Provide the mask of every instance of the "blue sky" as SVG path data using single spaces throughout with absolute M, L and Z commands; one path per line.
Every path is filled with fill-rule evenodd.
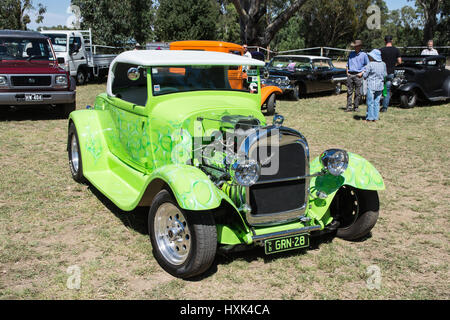
M 67 20 L 71 16 L 67 11 L 70 4 L 70 0 L 34 0 L 34 4 L 41 3 L 47 7 L 47 13 L 45 14 L 43 23 L 37 25 L 34 21 L 28 25 L 30 29 L 35 29 L 39 26 L 48 26 L 65 25 Z M 390 10 L 398 9 L 406 5 L 414 6 L 414 2 L 409 2 L 406 0 L 385 0 L 387 5 Z

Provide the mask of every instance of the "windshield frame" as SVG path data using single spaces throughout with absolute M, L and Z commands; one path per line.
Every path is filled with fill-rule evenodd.
M 253 72 L 248 76 L 252 77 L 251 83 L 256 83 L 256 91 L 252 92 L 248 89 L 233 89 L 230 84 L 230 88 L 211 88 L 201 87 L 193 89 L 185 90 L 174 91 L 161 93 L 155 93 L 155 88 L 154 73 L 153 69 L 159 68 L 178 69 L 182 69 L 188 67 L 197 67 L 199 70 L 201 66 L 193 66 L 183 65 L 181 66 L 155 66 L 147 68 L 147 74 L 150 92 L 152 97 L 156 97 L 156 98 L 168 95 L 168 94 L 183 93 L 189 93 L 203 91 L 216 91 L 235 92 L 247 94 L 252 94 L 252 95 L 261 93 L 261 88 L 260 67 L 252 67 Z M 226 80 L 230 82 L 230 73 L 236 72 L 233 65 L 204 65 L 210 67 L 225 67 Z M 242 79 L 242 81 L 246 81 L 246 79 Z

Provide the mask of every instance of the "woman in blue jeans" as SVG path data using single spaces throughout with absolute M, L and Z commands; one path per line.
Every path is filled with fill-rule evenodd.
M 368 54 L 370 62 L 365 68 L 364 74 L 364 78 L 367 79 L 367 106 L 366 121 L 370 122 L 370 121 L 374 122 L 379 119 L 379 115 L 380 101 L 382 93 L 384 86 L 384 80 L 387 75 L 386 64 L 382 61 L 381 57 L 381 53 L 379 49 L 374 49 Z

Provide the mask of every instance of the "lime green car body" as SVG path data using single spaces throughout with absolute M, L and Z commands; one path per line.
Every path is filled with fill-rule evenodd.
M 163 189 L 169 189 L 181 209 L 193 211 L 200 211 L 207 216 L 217 210 L 226 210 L 226 214 L 233 217 L 230 224 L 223 222 L 217 223 L 217 242 L 222 245 L 251 244 L 267 235 L 301 229 L 310 226 L 319 226 L 321 231 L 334 220 L 329 209 L 338 190 L 345 185 L 364 190 L 384 190 L 384 184 L 380 174 L 368 161 L 356 154 L 348 153 L 348 167 L 343 174 L 336 176 L 324 173 L 324 167 L 318 156 L 309 163 L 310 180 L 305 214 L 308 219 L 296 219 L 284 223 L 252 226 L 247 220 L 242 208 L 242 196 L 236 196 L 236 192 L 246 192 L 241 190 L 230 191 L 227 185 L 218 186 L 204 170 L 192 159 L 193 137 L 210 135 L 224 125 L 219 121 L 225 116 L 242 116 L 256 118 L 262 127 L 268 125 L 260 107 L 260 94 L 259 69 L 256 74 L 258 93 L 217 90 L 180 92 L 155 96 L 155 86 L 152 82 L 152 66 L 140 66 L 146 82 L 147 98 L 145 105 L 139 105 L 126 101 L 119 96 L 106 93 L 100 94 L 91 108 L 70 113 L 69 122 L 76 127 L 84 177 L 119 208 L 129 212 L 140 206 L 150 206 L 156 194 Z M 319 191 L 324 196 L 318 197 Z

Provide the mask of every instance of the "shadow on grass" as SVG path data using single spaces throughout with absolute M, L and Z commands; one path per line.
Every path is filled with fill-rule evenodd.
M 43 106 L 38 106 L 30 107 L 26 107 L 14 108 L 6 107 L 8 108 L 0 108 L 0 122 L 9 121 L 31 121 L 54 120 L 58 120 L 62 119 L 62 118 L 57 109 L 53 107 Z
M 301 249 L 282 252 L 270 255 L 266 255 L 263 247 L 254 245 L 249 246 L 245 245 L 239 246 L 237 251 L 228 251 L 218 248 L 215 260 L 210 268 L 204 273 L 193 278 L 185 279 L 186 281 L 195 282 L 208 278 L 215 274 L 218 270 L 218 265 L 227 265 L 236 260 L 243 260 L 250 263 L 259 259 L 263 258 L 265 264 L 270 263 L 276 260 L 288 258 L 293 256 L 304 255 L 308 251 L 320 249 L 320 245 L 324 243 L 331 243 L 336 236 L 336 231 L 320 235 L 310 236 L 310 247 Z M 118 207 L 91 184 L 88 182 L 88 187 L 91 191 L 105 207 L 109 209 L 126 227 L 134 230 L 144 235 L 148 235 L 148 226 L 147 222 L 149 209 L 148 207 L 138 207 L 134 210 L 130 212 L 123 211 Z M 362 242 L 372 237 L 370 232 L 368 235 L 360 239 L 353 242 Z
M 269 255 L 265 255 L 264 247 L 258 246 L 243 246 L 243 251 L 233 252 L 226 252 L 222 250 L 218 250 L 214 263 L 205 273 L 192 278 L 186 280 L 196 282 L 210 277 L 216 273 L 219 265 L 227 265 L 236 260 L 242 260 L 248 263 L 255 261 L 263 257 L 264 264 L 271 263 L 276 260 L 288 258 L 294 256 L 305 255 L 307 251 L 318 250 L 321 244 L 332 242 L 335 237 L 335 232 L 331 233 L 328 233 L 321 236 L 315 236 L 310 238 L 310 247 L 296 250 L 287 251 Z
M 127 228 L 130 228 L 144 235 L 148 235 L 148 226 L 147 222 L 149 209 L 148 207 L 138 207 L 132 211 L 128 212 L 120 209 L 109 199 L 96 188 L 92 184 L 88 183 L 88 188 L 106 208 L 110 210 Z

